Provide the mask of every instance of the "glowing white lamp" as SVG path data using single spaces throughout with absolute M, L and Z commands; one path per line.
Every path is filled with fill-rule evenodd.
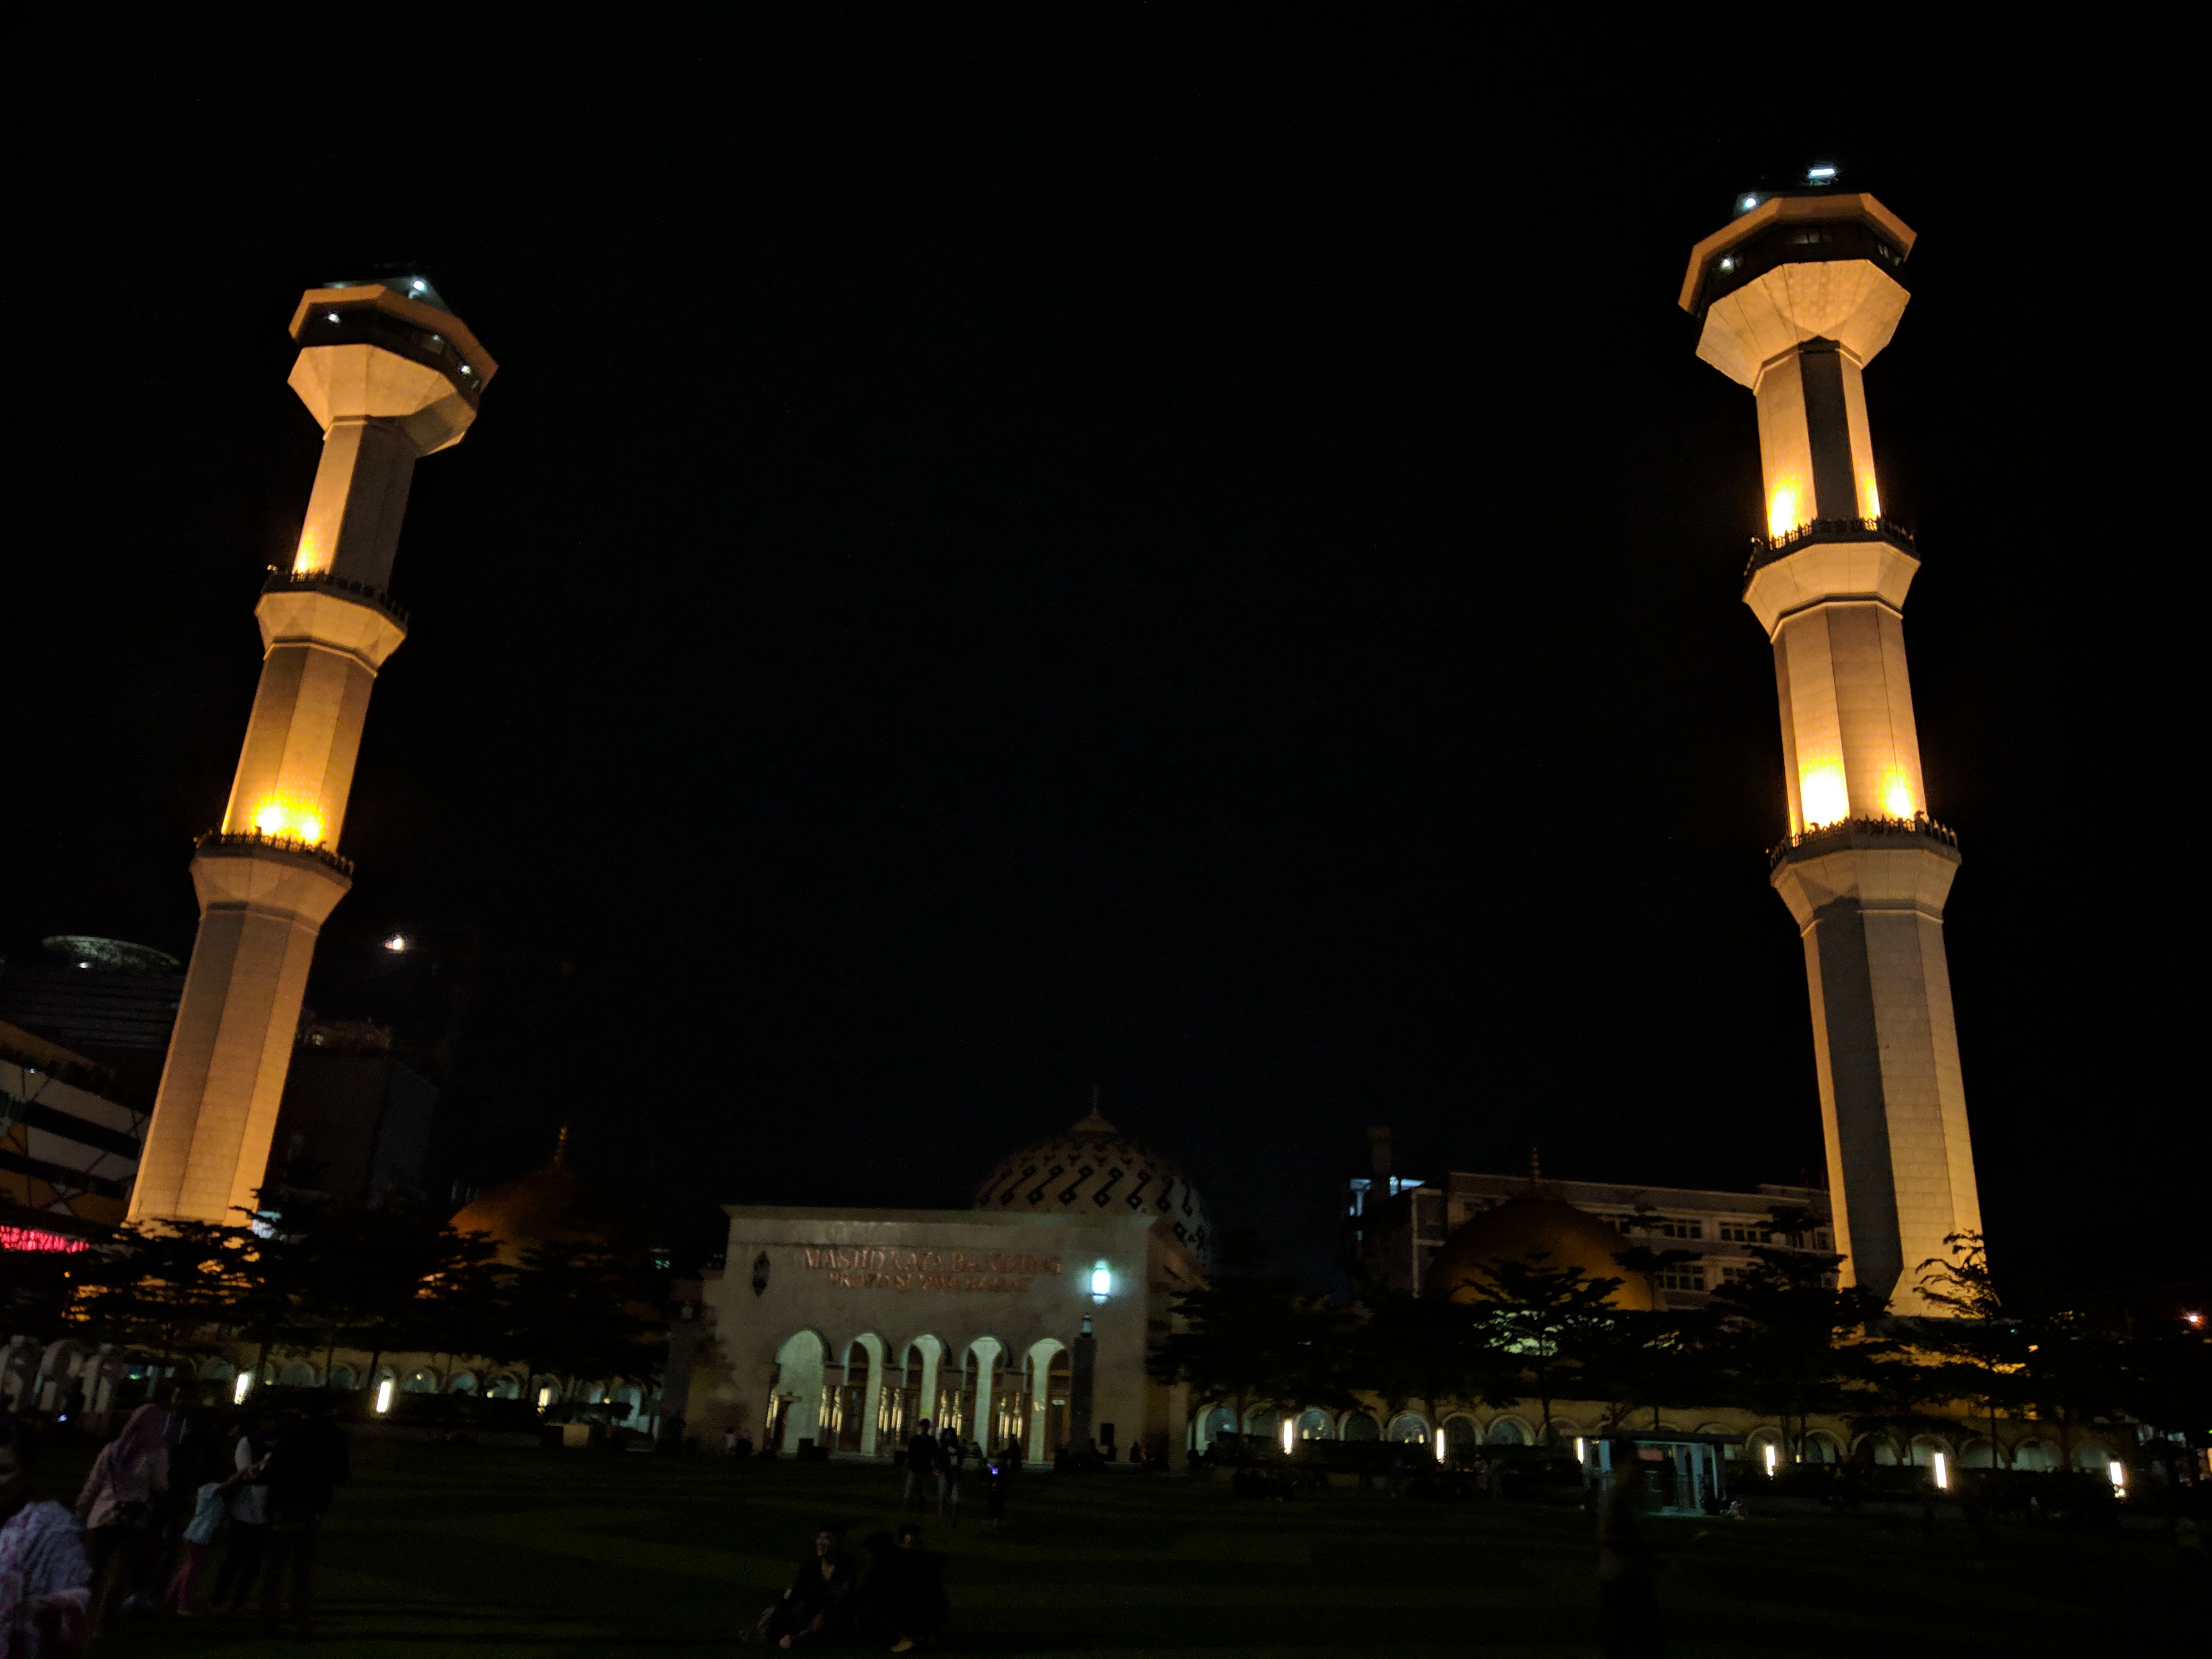
M 1283 1450 L 1286 1455 L 1293 1452 L 1295 1444 L 1296 1427 L 1293 1420 L 1286 1419 L 1282 1422 L 1280 1435 Z
M 550 1407 L 553 1401 L 555 1391 L 551 1385 L 544 1385 L 538 1391 L 537 1403 L 539 1409 L 543 1410 Z
M 2116 1492 L 2124 1492 L 2126 1470 L 2124 1464 L 2115 1459 L 2108 1463 L 2108 1477 Z
M 1447 1446 L 1446 1437 L 1440 1426 L 1433 1437 L 1433 1447 L 1437 1461 L 1441 1464 L 1447 1461 Z
M 1110 1295 L 1112 1287 L 1112 1275 L 1107 1262 L 1102 1259 L 1096 1263 L 1090 1278 L 1090 1290 L 1094 1301 L 1102 1303 Z
M 393 1394 L 394 1383 L 392 1378 L 386 1377 L 378 1382 L 374 1408 L 377 1414 L 386 1414 L 390 1408 Z
M 1586 1439 L 1583 1437 L 1577 1437 L 1575 1442 L 1575 1453 L 1578 1463 L 1587 1462 Z
M 251 1372 L 242 1371 L 235 1377 L 234 1386 L 234 1406 L 243 1404 L 252 1387 L 252 1378 Z
M 1939 1449 L 1933 1453 L 1932 1463 L 1936 1486 L 1940 1490 L 1948 1490 L 1949 1486 L 1947 1455 Z
M 1771 1478 L 1776 1474 L 1778 1461 L 1778 1447 L 1770 1441 L 1762 1446 L 1762 1457 L 1765 1474 Z

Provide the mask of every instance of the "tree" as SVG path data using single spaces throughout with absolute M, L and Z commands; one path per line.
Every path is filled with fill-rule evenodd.
M 1304 1296 L 1288 1278 L 1225 1273 L 1212 1284 L 1178 1294 L 1175 1304 L 1187 1327 L 1156 1341 L 1146 1362 L 1151 1376 L 1165 1385 L 1185 1384 L 1199 1405 L 1232 1405 L 1241 1431 L 1251 1410 L 1264 1405 L 1291 1412 L 1310 1405 L 1346 1410 L 1358 1402 L 1343 1379 L 1349 1316 L 1322 1297 Z
M 1839 1288 L 1833 1281 L 1840 1257 L 1797 1247 L 1785 1241 L 1809 1237 L 1813 1218 L 1802 1209 L 1783 1206 L 1770 1215 L 1768 1242 L 1752 1249 L 1755 1266 L 1744 1279 L 1724 1281 L 1711 1299 L 1719 1323 L 1712 1337 L 1717 1379 L 1748 1407 L 1779 1415 L 1793 1462 L 1802 1454 L 1806 1420 L 1816 1411 L 1842 1408 L 1849 1400 L 1849 1386 L 1870 1378 L 1870 1368 L 1890 1352 L 1890 1346 L 1867 1335 L 1867 1328 L 1886 1310 L 1887 1299 L 1863 1287 Z
M 1541 1416 L 1540 1443 L 1552 1444 L 1551 1403 L 1561 1396 L 1582 1366 L 1581 1352 L 1596 1328 L 1612 1317 L 1611 1294 L 1624 1282 L 1619 1278 L 1587 1276 L 1577 1265 L 1545 1267 L 1549 1252 L 1537 1251 L 1521 1260 L 1501 1259 L 1487 1264 L 1478 1276 L 1465 1282 L 1477 1297 L 1472 1307 L 1489 1344 L 1506 1353 L 1522 1375 L 1524 1392 L 1539 1399 Z
M 1983 1237 L 1978 1231 L 1946 1235 L 1951 1259 L 1931 1258 L 1920 1263 L 1917 1280 L 1925 1301 L 1948 1310 L 1952 1316 L 1918 1322 L 1914 1341 L 1943 1358 L 1940 1374 L 1953 1384 L 1954 1397 L 1977 1398 L 1988 1412 L 1992 1468 L 2002 1467 L 1996 1424 L 2001 1409 L 2024 1402 L 2027 1341 L 2005 1308 L 1988 1265 Z
M 112 1240 L 72 1258 L 75 1293 L 69 1310 L 70 1322 L 129 1355 L 149 1361 L 159 1370 L 177 1359 L 217 1352 L 217 1333 L 245 1291 L 244 1255 L 255 1241 L 249 1230 L 203 1222 L 168 1221 L 152 1226 L 126 1224 Z
M 493 1358 L 521 1361 L 530 1373 L 650 1382 L 665 1356 L 659 1314 L 666 1303 L 665 1279 L 644 1251 L 589 1241 L 547 1244 L 526 1251 L 520 1267 L 489 1267 L 455 1275 L 453 1306 L 478 1350 Z

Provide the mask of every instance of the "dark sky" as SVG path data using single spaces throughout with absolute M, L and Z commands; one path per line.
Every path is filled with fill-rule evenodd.
M 1443 34 L 1183 31 L 1164 10 L 1078 12 L 1024 38 L 945 9 L 847 13 L 818 39 L 568 36 L 515 40 L 247 41 L 228 69 L 88 74 L 72 59 L 25 64 L 15 90 L 5 695 L 15 783 L 0 828 L 5 950 L 72 930 L 190 947 L 189 838 L 220 816 L 258 665 L 252 611 L 263 566 L 289 559 L 319 436 L 285 383 L 298 290 L 386 261 L 419 262 L 502 364 L 475 432 L 419 469 L 393 583 L 416 627 L 380 681 L 344 838 L 362 874 L 328 933 L 309 1000 L 325 1016 L 385 1018 L 422 1046 L 458 1030 L 440 1157 L 477 1183 L 540 1164 L 564 1121 L 586 1158 L 650 1168 L 674 1231 L 708 1241 L 720 1201 L 959 1205 L 1002 1152 L 1079 1117 L 1096 1083 L 1109 1118 L 1186 1164 L 1225 1224 L 1256 1223 L 1302 1272 L 1328 1265 L 1334 1191 L 1383 1121 L 1412 1173 L 1520 1167 L 1534 1141 L 1553 1174 L 1674 1185 L 1794 1181 L 1821 1162 L 1802 955 L 1763 856 L 1784 824 L 1772 666 L 1737 579 L 1759 512 L 1752 399 L 1700 362 L 1674 299 L 1687 252 L 1749 180 L 1830 160 L 1918 228 L 1911 311 L 1868 383 L 1886 504 L 1921 534 L 1907 631 L 1932 807 L 1964 843 L 1948 934 L 1986 1219 L 2001 1259 L 2057 1271 L 2090 1239 L 2145 1278 L 2203 1267 L 2202 1021 L 2180 822 L 2200 764 L 2198 412 L 2172 416 L 2186 344 L 2145 130 L 2017 81 L 1938 97 L 1906 75 L 1765 125 L 1714 87 L 1600 84 L 1540 54 L 1508 67 Z M 394 927 L 428 947 L 403 964 L 372 949 Z

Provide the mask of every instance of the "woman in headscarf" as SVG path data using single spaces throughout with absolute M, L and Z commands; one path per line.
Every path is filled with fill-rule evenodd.
M 83 1651 L 92 1576 L 76 1520 L 60 1504 L 49 1501 L 28 1503 L 28 1437 L 12 1419 L 0 1413 L 0 1659 L 52 1659 Z
M 87 1529 L 87 1553 L 96 1580 L 92 1622 L 94 1636 L 106 1626 L 124 1592 L 145 1577 L 151 1547 L 158 1540 L 154 1501 L 167 1492 L 168 1454 L 164 1437 L 167 1413 L 150 1402 L 136 1409 L 117 1437 L 103 1448 L 77 1500 L 76 1516 Z

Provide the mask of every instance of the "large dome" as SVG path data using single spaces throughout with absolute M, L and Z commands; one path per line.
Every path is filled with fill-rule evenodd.
M 1463 1304 L 1480 1299 L 1473 1282 L 1486 1277 L 1491 1263 L 1517 1262 L 1547 1271 L 1573 1266 L 1589 1279 L 1608 1278 L 1622 1281 L 1608 1297 L 1614 1307 L 1646 1311 L 1662 1305 L 1650 1275 L 1625 1268 L 1616 1258 L 1631 1245 L 1607 1222 L 1533 1185 L 1529 1189 L 1469 1218 L 1448 1239 L 1426 1271 L 1429 1294 Z
M 1026 1210 L 1058 1214 L 1146 1213 L 1203 1263 L 1210 1246 L 1210 1225 L 1196 1192 L 1179 1167 L 1120 1134 L 1095 1109 L 1089 1115 L 1066 1132 L 1021 1151 L 1001 1161 L 977 1189 L 975 1208 L 1003 1211 Z

